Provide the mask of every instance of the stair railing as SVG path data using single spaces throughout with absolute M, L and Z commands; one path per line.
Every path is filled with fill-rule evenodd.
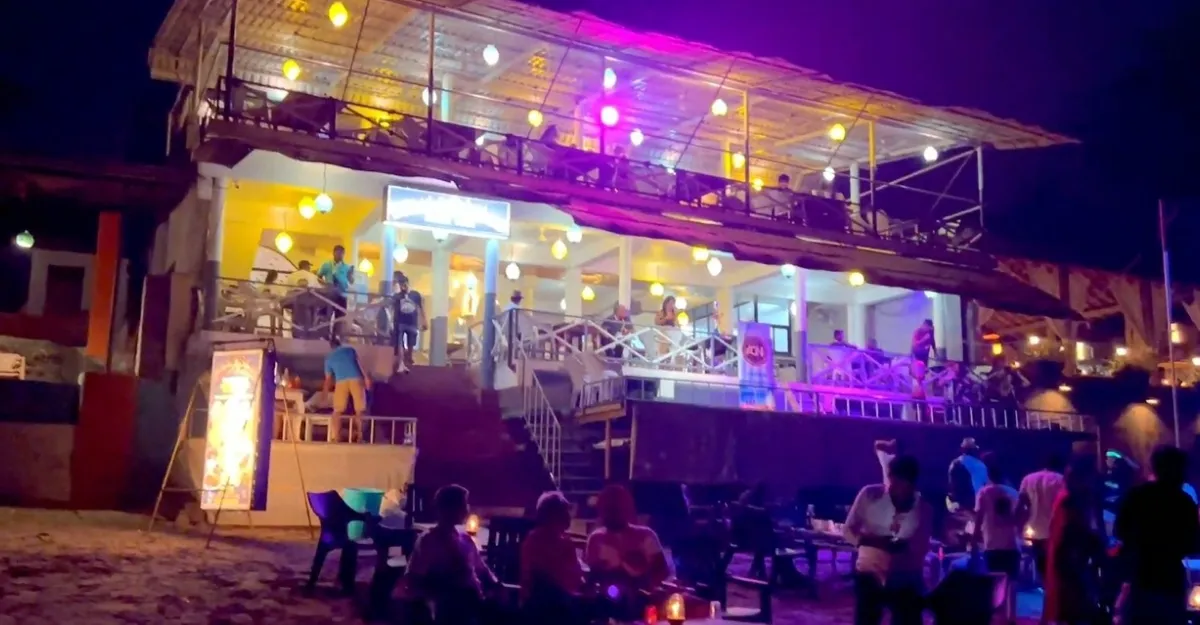
M 562 434 L 561 425 L 540 381 L 533 370 L 526 366 L 527 360 L 524 350 L 518 347 L 515 351 L 519 361 L 520 386 L 522 390 L 522 414 L 527 431 L 535 444 L 553 483 L 557 486 L 560 484 L 562 447 Z

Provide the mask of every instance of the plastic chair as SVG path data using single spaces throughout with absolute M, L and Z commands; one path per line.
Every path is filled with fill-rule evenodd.
M 316 583 L 327 556 L 333 551 L 341 550 L 338 571 L 338 577 L 343 593 L 353 594 L 357 569 L 358 543 L 350 539 L 348 533 L 349 522 L 358 521 L 366 521 L 371 516 L 355 511 L 346 503 L 336 490 L 316 493 L 307 493 L 308 503 L 320 521 L 321 530 L 305 590 L 310 593 L 315 589 Z
M 367 530 L 376 550 L 376 561 L 368 593 L 367 618 L 372 619 L 386 615 L 390 598 L 396 584 L 405 574 L 409 559 L 413 552 L 418 533 L 414 528 L 393 528 L 381 525 L 381 519 L 372 517 L 367 523 Z M 397 548 L 401 551 L 402 556 L 395 556 L 391 551 Z
M 536 524 L 533 520 L 521 517 L 494 517 L 488 521 L 488 538 L 485 550 L 485 559 L 488 566 L 502 583 L 514 584 L 519 582 L 520 570 L 520 554 L 521 544 Z

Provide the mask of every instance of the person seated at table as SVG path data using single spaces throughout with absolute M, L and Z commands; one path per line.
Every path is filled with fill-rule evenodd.
M 521 545 L 520 564 L 520 599 L 528 617 L 535 622 L 552 622 L 556 623 L 575 622 L 581 613 L 579 598 L 583 585 L 583 571 L 574 543 L 565 535 L 571 524 L 570 504 L 560 492 L 546 492 L 536 501 L 536 525 L 529 533 Z
M 620 485 L 609 485 L 598 495 L 597 506 L 601 526 L 589 535 L 585 550 L 585 561 L 590 570 L 590 577 L 603 588 L 616 587 L 620 595 L 628 597 L 641 592 L 656 591 L 671 574 L 664 550 L 656 533 L 649 527 L 633 524 L 635 509 L 633 498 L 629 491 Z
M 437 622 L 472 623 L 484 609 L 484 591 L 499 587 L 498 579 L 483 560 L 474 538 L 458 528 L 465 523 L 469 515 L 469 493 L 466 488 L 453 483 L 438 490 L 433 500 L 437 523 L 417 540 L 405 577 L 405 586 L 408 598 L 425 600 L 433 605 Z

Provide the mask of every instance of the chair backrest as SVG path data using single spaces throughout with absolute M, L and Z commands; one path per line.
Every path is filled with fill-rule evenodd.
M 320 521 L 321 527 L 320 542 L 330 545 L 339 546 L 349 542 L 348 531 L 348 524 L 360 515 L 348 505 L 337 491 L 307 492 L 308 503 Z
M 515 583 L 519 582 L 520 566 L 520 546 L 536 523 L 531 519 L 520 517 L 493 517 L 487 522 L 488 536 L 485 556 L 488 565 L 503 583 Z
M 427 488 L 412 484 L 408 484 L 406 491 L 406 496 L 404 506 L 404 511 L 406 515 L 406 524 L 411 527 L 412 522 L 428 523 L 435 521 L 435 513 L 432 506 L 432 498 Z
M 389 559 L 391 549 L 398 547 L 406 558 L 410 557 L 414 550 L 418 532 L 411 528 L 400 528 L 388 527 L 381 524 L 381 518 L 372 517 L 367 521 L 368 533 L 376 550 L 377 561 L 376 567 L 385 567 Z

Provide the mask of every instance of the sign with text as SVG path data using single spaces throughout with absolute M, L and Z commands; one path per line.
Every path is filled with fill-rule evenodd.
M 775 376 L 774 350 L 771 338 L 771 325 L 752 322 L 740 322 L 738 337 L 740 400 L 741 407 L 746 409 L 773 410 L 775 406 L 774 398 Z
M 385 207 L 385 221 L 393 226 L 451 233 L 467 236 L 487 238 L 506 239 L 510 236 L 510 203 L 399 186 L 388 186 L 386 190 Z
M 209 396 L 206 438 L 202 476 L 201 508 L 207 510 L 265 510 L 271 445 L 273 436 L 275 377 L 274 354 L 266 349 L 213 352 Z

